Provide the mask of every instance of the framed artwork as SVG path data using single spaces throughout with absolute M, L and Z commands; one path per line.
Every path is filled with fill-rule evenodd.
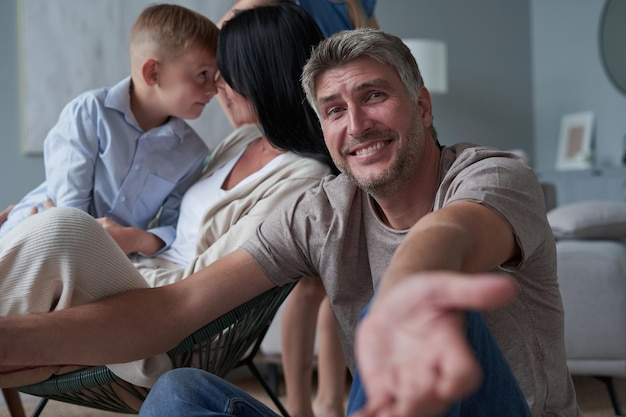
M 559 142 L 557 151 L 556 170 L 587 169 L 591 168 L 593 164 L 592 139 L 594 116 L 593 112 L 582 112 L 563 115 L 561 122 Z

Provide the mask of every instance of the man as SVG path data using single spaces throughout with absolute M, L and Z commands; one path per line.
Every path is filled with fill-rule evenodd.
M 321 276 L 337 317 L 350 369 L 359 369 L 351 409 L 363 407 L 360 415 L 431 416 L 448 411 L 453 415 L 528 415 L 527 402 L 533 415 L 578 416 L 574 389 L 564 360 L 562 308 L 555 273 L 554 243 L 546 219 L 541 190 L 531 169 L 514 155 L 469 145 L 440 148 L 433 125 L 430 98 L 413 57 L 399 38 L 370 28 L 336 34 L 321 43 L 304 69 L 302 81 L 310 101 L 318 111 L 330 153 L 343 174 L 326 181 L 265 221 L 254 238 L 237 250 L 185 280 L 171 286 L 128 292 L 99 302 L 45 315 L 0 320 L 0 365 L 68 363 L 95 364 L 131 360 L 163 352 L 201 325 L 266 289 L 304 276 Z M 232 392 L 208 375 L 213 392 L 201 394 L 217 402 L 229 399 Z M 480 317 L 465 310 L 488 310 L 510 302 L 505 308 L 484 315 L 504 355 L 505 362 Z M 376 297 L 356 336 L 355 331 L 359 314 L 376 292 Z M 230 408 L 216 411 L 245 414 L 249 405 L 265 416 L 251 398 L 242 411 Z M 481 274 L 487 271 L 508 272 L 513 279 Z M 149 401 L 144 412 L 148 415 L 154 410 Z M 163 403 L 181 405 L 169 397 Z M 153 391 L 157 403 L 160 384 Z M 45 353 L 34 347 L 47 345 Z

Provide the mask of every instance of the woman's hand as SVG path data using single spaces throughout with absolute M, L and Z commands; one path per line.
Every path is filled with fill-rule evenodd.
M 127 255 L 138 252 L 148 256 L 152 255 L 159 251 L 165 244 L 162 240 L 151 233 L 141 229 L 133 227 L 124 227 L 108 217 L 104 217 L 96 219 L 115 241 L 118 245 Z

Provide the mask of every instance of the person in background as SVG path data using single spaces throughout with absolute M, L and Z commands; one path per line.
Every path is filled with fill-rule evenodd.
M 45 259 L 66 254 L 73 257 L 77 240 L 71 236 L 54 236 L 60 227 L 78 233 L 77 229 L 56 224 L 47 229 L 45 239 L 28 239 L 23 232 L 34 219 L 28 219 L 0 241 L 0 316 L 65 308 L 131 288 L 156 287 L 181 280 L 232 251 L 254 234 L 257 227 L 272 212 L 305 190 L 315 186 L 335 169 L 323 141 L 322 133 L 314 111 L 308 104 L 299 81 L 301 70 L 312 49 L 322 38 L 318 28 L 306 13 L 295 5 L 284 5 L 268 23 L 253 16 L 237 18 L 220 34 L 217 59 L 219 70 L 216 85 L 224 93 L 236 129 L 213 152 L 203 175 L 185 194 L 182 200 L 176 238 L 170 248 L 151 258 L 134 254 L 131 258 L 140 274 L 112 273 L 108 280 L 94 279 L 80 265 L 85 262 L 96 265 L 101 259 L 106 265 L 116 256 L 109 253 L 114 249 L 103 252 L 97 251 L 97 237 L 90 239 L 86 230 L 79 232 L 91 242 L 84 245 L 85 259 L 50 262 L 39 272 L 33 259 Z M 118 376 L 141 386 L 151 386 L 157 376 L 169 367 L 167 359 L 163 364 L 158 356 L 136 364 L 111 365 Z M 15 385 L 18 378 L 25 382 L 46 378 L 56 369 L 52 367 L 0 372 L 0 385 Z M 12 274 L 23 261 L 26 268 L 35 267 L 30 273 Z M 274 23 L 282 16 L 290 17 L 282 26 Z M 35 216 L 51 216 L 56 208 Z M 63 241 L 49 245 L 48 238 Z M 240 48 L 247 53 L 235 54 L 231 52 Z M 16 249 L 23 255 L 9 254 Z
M 63 311 L 0 318 L 0 367 L 65 363 L 92 364 L 127 361 L 169 349 L 195 329 L 268 289 L 314 275 L 322 279 L 339 324 L 342 344 L 353 379 L 349 411 L 360 417 L 381 416 L 580 416 L 565 354 L 562 304 L 556 276 L 555 244 L 546 216 L 542 190 L 532 169 L 517 155 L 473 144 L 439 145 L 430 97 L 411 52 L 397 36 L 366 28 L 340 32 L 319 43 L 304 67 L 302 81 L 309 102 L 319 116 L 326 144 L 341 174 L 327 179 L 271 213 L 251 238 L 234 251 L 183 280 L 167 286 L 129 291 Z M 145 415 L 275 415 L 271 410 L 208 372 L 188 368 L 169 371 L 157 382 L 141 411 Z M 56 265 L 59 257 L 96 281 L 106 280 L 115 267 L 116 276 L 137 274 L 122 253 L 110 254 L 105 268 L 98 268 L 79 251 L 87 244 L 99 254 L 116 246 L 88 215 L 73 209 L 56 209 L 32 218 L 23 243 L 40 241 L 55 224 L 55 234 L 46 246 L 56 247 L 73 234 L 80 250 L 64 250 L 39 260 L 45 265 Z M 0 249 L 0 276 L 15 280 L 15 269 L 1 270 L 20 259 L 25 246 Z M 242 12 L 238 16 L 262 13 L 265 7 Z M 24 262 L 36 275 L 43 268 Z M 65 224 L 79 225 L 79 234 Z M 369 311 L 357 325 L 362 311 Z
M 376 0 L 237 0 L 229 10 L 218 22 L 218 28 L 237 11 L 259 6 L 274 5 L 284 2 L 294 2 L 300 6 L 312 16 L 320 28 L 324 36 L 327 37 L 339 31 L 364 27 L 379 28 L 375 15 Z
M 31 214 L 44 209 L 43 204 L 78 208 L 97 218 L 105 228 L 121 225 L 123 234 L 115 237 L 126 254 L 140 252 L 147 255 L 154 255 L 167 248 L 174 240 L 180 202 L 184 193 L 200 176 L 208 151 L 204 142 L 184 120 L 198 118 L 215 93 L 216 53 L 218 30 L 215 24 L 203 15 L 177 5 L 161 4 L 148 7 L 141 12 L 131 28 L 129 47 L 131 75 L 112 87 L 85 92 L 66 105 L 44 142 L 45 181 L 29 193 L 9 212 L 7 220 L 0 227 L 0 237 L 4 235 Z M 159 223 L 150 227 L 157 214 Z

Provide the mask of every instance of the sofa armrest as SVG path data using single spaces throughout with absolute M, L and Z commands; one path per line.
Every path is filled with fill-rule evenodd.
M 568 359 L 626 359 L 626 243 L 620 241 L 598 240 L 564 240 L 557 242 L 557 266 L 559 281 L 565 312 L 565 341 Z

